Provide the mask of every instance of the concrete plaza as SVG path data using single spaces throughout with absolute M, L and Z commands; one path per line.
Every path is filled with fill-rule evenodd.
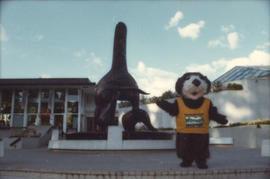
M 270 157 L 261 157 L 259 149 L 251 149 L 228 146 L 210 146 L 211 157 L 208 162 L 209 169 L 205 170 L 196 169 L 195 163 L 191 168 L 179 168 L 180 160 L 177 158 L 174 150 L 123 151 L 51 151 L 46 148 L 32 149 L 13 149 L 5 150 L 5 155 L 0 160 L 0 178 L 5 179 L 44 178 L 48 179 L 61 178 L 79 179 L 94 178 L 181 178 L 251 178 L 270 178 Z

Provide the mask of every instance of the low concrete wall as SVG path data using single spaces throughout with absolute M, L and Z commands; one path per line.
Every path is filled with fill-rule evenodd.
M 18 139 L 18 137 L 8 137 L 3 139 L 5 148 L 8 149 L 20 149 L 24 148 L 27 149 L 36 148 L 40 147 L 40 138 L 32 138 L 34 137 L 28 138 L 21 138 L 17 143 L 12 146 L 9 145 Z
M 255 126 L 247 126 L 237 127 L 217 128 L 212 128 L 210 131 L 210 136 L 213 137 L 232 137 L 233 139 L 234 146 L 240 147 L 253 148 L 261 148 L 262 140 L 265 139 L 270 139 L 270 125 L 261 125 L 259 129 Z
M 22 148 L 27 149 L 37 148 L 41 146 L 39 144 L 40 142 L 40 138 L 38 137 L 33 138 L 35 137 L 28 137 L 26 138 L 22 138 Z
M 44 147 L 48 146 L 49 141 L 51 137 L 52 127 L 50 126 L 37 126 L 39 127 L 35 127 L 36 131 L 42 135 L 39 137 L 21 137 L 21 141 L 20 139 L 15 145 L 11 146 L 9 145 L 12 143 L 19 138 L 17 137 L 10 137 L 12 134 L 21 132 L 23 129 L 11 129 L 0 132 L 1 135 L 2 133 L 4 137 L 3 139 L 5 148 L 10 149 L 19 149 L 23 148 L 28 149 L 35 148 Z
M 18 139 L 17 137 L 9 137 L 11 138 L 7 137 L 3 139 L 4 147 L 6 149 L 21 149 L 22 147 L 22 140 L 20 140 L 15 144 L 12 146 L 9 145 Z
M 17 137 L 6 137 L 8 138 L 4 138 L 4 145 L 6 149 L 20 149 L 24 148 L 26 149 L 39 148 L 40 146 L 40 138 L 36 137 L 38 138 L 31 137 L 30 139 L 30 137 L 26 138 L 24 137 L 19 140 L 15 145 L 11 146 L 9 145 L 12 143 L 19 138 Z

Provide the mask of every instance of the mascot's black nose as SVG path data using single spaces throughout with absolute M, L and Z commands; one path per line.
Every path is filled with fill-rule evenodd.
M 196 79 L 192 81 L 192 85 L 193 84 L 198 87 L 201 83 L 199 80 Z

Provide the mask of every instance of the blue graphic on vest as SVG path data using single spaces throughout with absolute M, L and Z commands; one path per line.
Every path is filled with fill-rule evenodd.
M 186 126 L 187 127 L 201 127 L 203 124 L 203 114 L 185 114 Z

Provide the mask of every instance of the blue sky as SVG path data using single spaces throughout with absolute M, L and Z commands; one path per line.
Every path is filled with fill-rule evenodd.
M 174 85 L 177 78 L 184 73 L 190 71 L 198 71 L 207 75 L 212 81 L 235 65 L 270 65 L 270 28 L 270 1 L 241 0 L 235 1 L 220 1 L 216 0 L 200 1 L 186 1 L 180 0 L 166 1 L 96 1 L 20 1 L 1 1 L 0 14 L 1 72 L 1 78 L 28 78 L 87 77 L 95 83 L 110 69 L 112 59 L 113 39 L 115 27 L 119 21 L 123 21 L 127 26 L 127 60 L 129 71 L 135 78 L 140 88 L 154 95 L 158 95 L 167 90 L 174 90 Z

